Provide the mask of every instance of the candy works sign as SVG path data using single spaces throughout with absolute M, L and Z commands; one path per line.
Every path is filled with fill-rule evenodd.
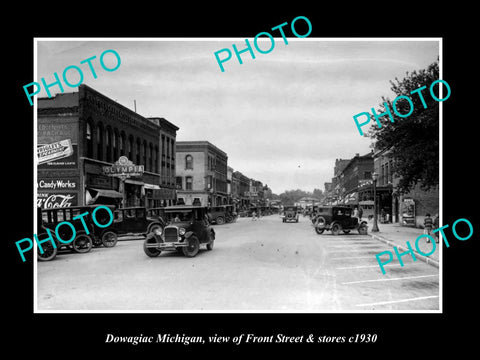
M 118 177 L 123 180 L 132 176 L 139 176 L 143 175 L 144 171 L 144 165 L 136 165 L 126 157 L 125 156 L 121 156 L 118 161 L 117 161 L 111 166 L 103 166 L 103 173 L 108 176 Z

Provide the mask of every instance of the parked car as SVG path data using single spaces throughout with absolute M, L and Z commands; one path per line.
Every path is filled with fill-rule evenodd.
M 38 260 L 45 261 L 53 260 L 60 249 L 70 249 L 78 253 L 85 253 L 90 251 L 93 245 L 99 246 L 103 244 L 104 246 L 109 247 L 115 246 L 117 239 L 116 234 L 110 231 L 109 227 L 105 228 L 99 227 L 95 225 L 91 214 L 97 206 L 93 205 L 90 206 L 82 206 L 62 207 L 45 209 L 37 208 L 37 237 L 39 241 L 45 240 L 49 237 L 48 230 L 55 242 L 55 248 L 51 241 L 46 241 L 41 244 L 43 252 L 38 249 Z M 95 215 L 97 222 L 101 224 L 107 224 L 110 219 L 107 210 L 103 209 L 99 209 Z M 63 222 L 67 222 L 71 224 L 75 231 L 75 237 L 71 227 L 66 225 L 57 226 Z M 74 220 L 74 218 L 84 213 L 88 214 Z M 68 240 L 74 237 L 71 242 Z M 109 206 L 111 210 L 114 208 Z
M 238 214 L 234 210 L 234 205 L 219 205 L 221 206 L 209 207 L 207 210 L 207 214 L 209 217 L 211 223 L 220 225 L 226 223 L 230 223 L 236 221 Z
M 315 230 L 317 234 L 321 234 L 326 230 L 330 230 L 334 235 L 338 235 L 342 231 L 346 234 L 355 229 L 362 235 L 366 235 L 367 233 L 368 226 L 366 221 L 359 221 L 359 218 L 352 216 L 353 210 L 347 206 L 322 206 L 317 209 L 317 213 L 314 224 Z
M 284 223 L 293 221 L 298 223 L 299 217 L 299 211 L 297 206 L 286 206 L 285 205 L 284 210 L 282 217 L 282 220 Z
M 193 257 L 197 255 L 200 249 L 200 245 L 205 244 L 207 250 L 212 250 L 214 245 L 215 236 L 215 232 L 210 225 L 207 214 L 207 207 L 197 206 L 177 205 L 165 207 L 165 218 L 166 224 L 163 228 L 156 228 L 148 233 L 144 242 L 144 251 L 147 256 L 152 257 L 156 257 L 163 251 L 175 251 L 183 253 L 186 257 Z
M 152 212 L 148 213 L 146 207 L 130 207 L 126 208 L 120 208 L 115 210 L 115 215 L 113 224 L 110 226 L 110 230 L 121 236 L 121 235 L 138 234 L 145 235 L 157 229 L 161 229 L 165 226 L 165 221 L 161 216 L 152 214 Z

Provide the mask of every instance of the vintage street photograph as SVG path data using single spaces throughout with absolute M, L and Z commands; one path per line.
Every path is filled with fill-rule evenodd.
M 34 38 L 34 83 L 26 90 L 26 107 L 33 103 L 35 148 L 34 227 L 42 249 L 34 248 L 34 309 L 36 313 L 74 312 L 203 313 L 442 313 L 442 238 L 434 230 L 442 226 L 442 107 L 450 92 L 442 76 L 442 38 L 319 38 L 287 34 L 288 41 L 272 31 L 272 37 L 235 38 Z

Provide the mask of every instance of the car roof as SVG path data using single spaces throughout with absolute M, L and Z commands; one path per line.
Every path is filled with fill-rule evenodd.
M 206 209 L 206 207 L 205 206 L 189 205 L 171 205 L 173 206 L 168 206 L 163 209 L 168 210 L 180 210 L 197 209 Z

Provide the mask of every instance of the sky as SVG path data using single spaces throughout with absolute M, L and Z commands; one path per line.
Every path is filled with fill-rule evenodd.
M 227 153 L 229 166 L 249 177 L 261 181 L 278 194 L 294 188 L 312 192 L 314 188 L 324 189 L 324 183 L 332 181 L 335 158 L 347 159 L 371 151 L 371 139 L 360 136 L 353 120 L 354 115 L 378 106 L 384 96 L 393 100 L 394 96 L 390 89 L 390 80 L 403 79 L 407 72 L 423 69 L 439 58 L 439 41 L 435 39 L 360 39 L 287 38 L 288 46 L 281 37 L 275 39 L 273 50 L 265 55 L 256 50 L 250 38 L 255 59 L 247 52 L 241 54 L 243 64 L 239 63 L 233 51 L 232 43 L 240 50 L 245 49 L 245 38 L 212 38 L 104 39 L 87 38 L 79 39 L 37 39 L 36 74 L 34 81 L 40 82 L 43 77 L 47 83 L 53 83 L 55 71 L 61 79 L 64 68 L 73 65 L 80 67 L 83 73 L 83 83 L 134 111 L 134 100 L 137 113 L 145 117 L 163 117 L 178 126 L 177 141 L 207 140 Z M 117 70 L 109 72 L 102 69 L 99 60 L 101 53 L 111 49 L 119 54 L 121 63 Z M 232 53 L 231 59 L 223 63 L 225 71 L 221 71 L 213 53 L 227 47 Z M 112 53 L 106 53 L 104 59 L 106 67 L 113 68 L 117 62 Z M 69 70 L 66 75 L 71 84 L 75 84 L 80 78 L 76 70 Z M 95 55 L 92 63 L 98 78 L 93 77 L 87 65 L 80 62 Z M 258 46 L 265 51 L 271 47 L 270 39 L 261 37 Z M 79 90 L 65 85 L 62 80 L 65 93 Z M 58 86 L 52 86 L 49 91 L 53 94 L 61 92 Z M 43 88 L 37 96 L 48 96 Z

